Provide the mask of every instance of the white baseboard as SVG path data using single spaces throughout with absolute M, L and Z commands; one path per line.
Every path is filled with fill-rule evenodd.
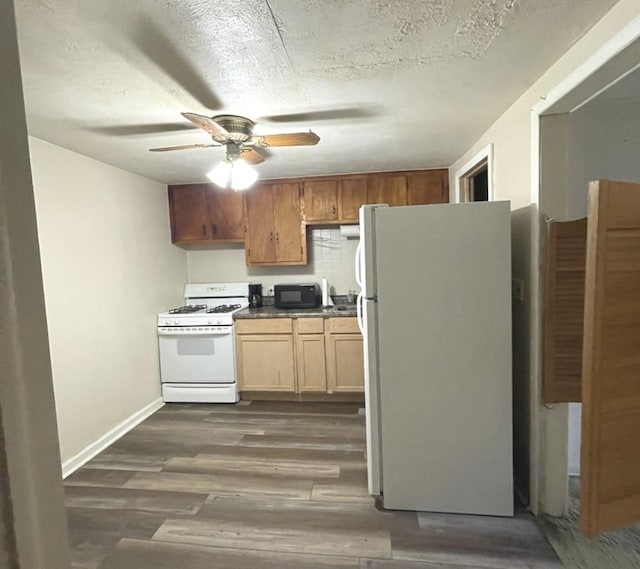
M 147 418 L 164 405 L 162 398 L 158 398 L 126 419 L 104 435 L 89 445 L 79 453 L 62 463 L 62 478 L 66 478 L 110 445 Z

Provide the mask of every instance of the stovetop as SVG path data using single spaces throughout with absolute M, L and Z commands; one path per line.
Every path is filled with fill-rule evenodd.
M 248 301 L 243 303 L 227 303 L 214 305 L 198 304 L 188 304 L 182 307 L 175 308 L 158 315 L 158 326 L 164 327 L 169 326 L 229 326 L 233 324 L 233 314 L 248 305 Z
M 170 314 L 189 314 L 204 310 L 208 308 L 206 304 L 200 304 L 196 305 L 186 305 L 179 307 L 171 309 L 167 312 Z
M 233 312 L 241 308 L 241 304 L 224 304 L 216 306 L 206 309 L 206 313 L 226 313 Z
M 185 305 L 171 309 L 158 315 L 158 326 L 162 327 L 211 326 L 231 326 L 233 322 L 233 314 L 238 311 L 248 306 L 248 283 L 243 282 L 235 283 L 198 283 L 185 285 Z

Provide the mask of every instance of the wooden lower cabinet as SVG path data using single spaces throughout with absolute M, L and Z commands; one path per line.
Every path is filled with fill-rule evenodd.
M 324 334 L 310 334 L 308 335 L 300 335 L 296 337 L 297 351 L 298 392 L 316 392 L 325 393 L 327 389 L 325 343 Z
M 261 334 L 259 335 L 239 335 L 236 340 L 236 349 L 240 390 L 253 391 L 275 391 L 294 392 L 296 387 L 295 376 L 293 335 L 271 335 Z
M 278 318 L 276 319 L 250 319 L 237 321 L 235 325 L 235 345 L 239 387 L 240 391 L 261 391 L 296 392 L 296 377 L 292 319 L 288 318 Z
M 251 392 L 316 393 L 362 393 L 364 389 L 363 346 L 355 318 L 333 318 L 325 319 L 317 317 L 294 319 L 286 318 L 264 319 L 245 319 L 236 321 L 236 355 L 238 372 L 239 390 Z
M 327 381 L 327 392 L 331 393 L 350 392 L 364 392 L 364 384 L 363 341 L 361 335 L 352 333 L 344 334 L 327 334 L 326 339 Z

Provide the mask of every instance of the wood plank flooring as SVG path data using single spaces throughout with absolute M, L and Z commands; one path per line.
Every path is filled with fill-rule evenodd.
M 357 403 L 243 402 L 237 405 L 167 405 L 64 481 L 74 569 L 235 569 L 247 567 L 258 569 L 527 569 L 558 568 L 563 567 L 531 516 L 522 511 L 513 519 L 378 510 L 367 492 L 366 479 L 364 417 Z

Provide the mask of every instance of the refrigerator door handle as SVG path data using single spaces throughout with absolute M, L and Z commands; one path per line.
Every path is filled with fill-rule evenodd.
M 362 264 L 361 260 L 362 254 L 362 240 L 360 240 L 358 244 L 356 249 L 355 260 L 355 277 L 357 285 L 362 288 L 362 281 L 361 274 Z
M 364 339 L 366 337 L 365 330 L 364 331 L 363 310 L 364 298 L 362 294 L 358 294 L 357 298 L 356 307 L 356 313 L 358 326 Z

